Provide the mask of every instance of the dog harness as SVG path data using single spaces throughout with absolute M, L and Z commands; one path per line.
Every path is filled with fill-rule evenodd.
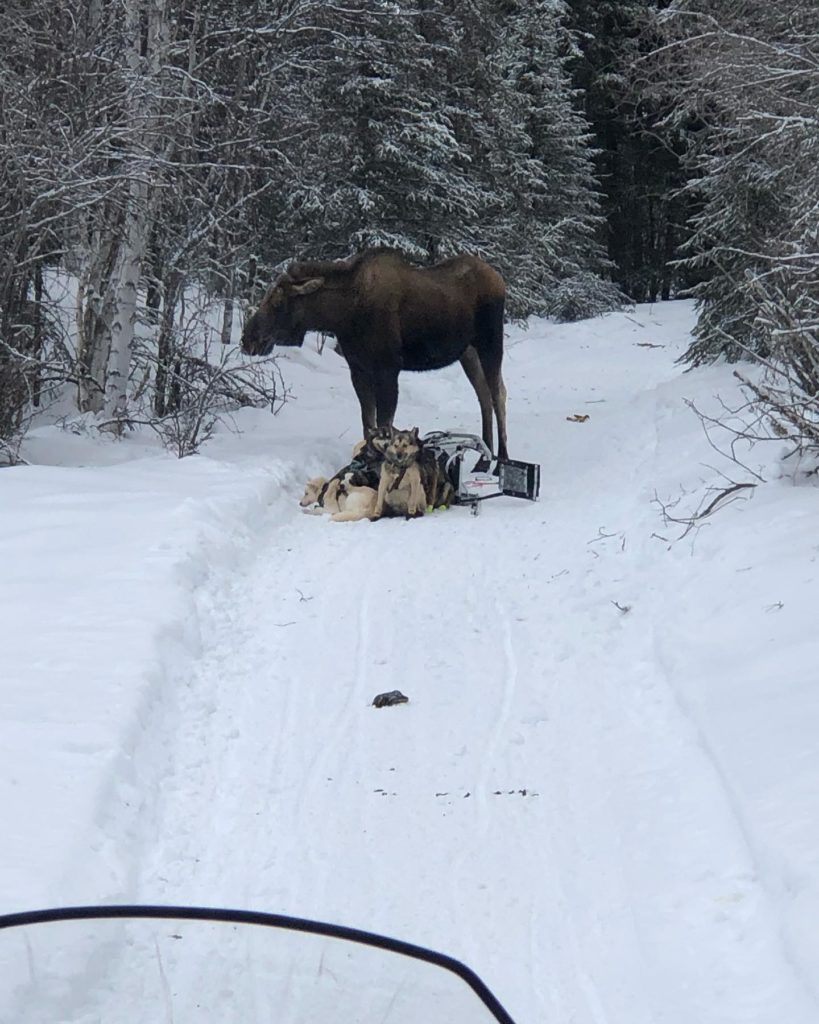
M 388 458 L 385 452 L 384 461 L 395 467 L 402 467 L 398 476 L 389 489 L 391 491 L 397 489 L 401 484 L 410 464 L 409 462 L 405 463 L 398 462 L 397 460 Z
M 323 485 L 315 502 L 321 507 L 324 507 L 324 499 L 328 488 L 332 481 L 337 479 L 340 480 L 349 473 L 365 473 L 371 471 L 371 463 L 366 459 L 359 456 L 355 458 L 345 467 L 328 480 Z

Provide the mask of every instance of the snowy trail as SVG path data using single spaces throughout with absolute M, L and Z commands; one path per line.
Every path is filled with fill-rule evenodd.
M 819 577 L 814 481 L 780 479 L 777 451 L 749 455 L 768 482 L 679 543 L 653 503 L 654 494 L 692 511 L 725 469 L 683 399 L 714 407 L 736 393 L 729 367 L 682 374 L 674 362 L 693 322 L 690 303 L 671 303 L 569 325 L 538 324 L 509 334 L 506 365 L 513 455 L 542 464 L 541 502 L 490 501 L 477 519 L 458 509 L 414 522 L 335 524 L 299 513 L 297 502 L 303 480 L 343 464 L 356 435 L 357 406 L 341 359 L 308 345 L 281 358 L 292 396 L 278 417 L 247 409 L 236 420 L 243 434 L 219 433 L 201 457 L 175 462 L 138 434 L 119 444 L 42 427 L 26 442 L 33 467 L 3 471 L 0 507 L 1 736 L 7 769 L 0 776 L 0 809 L 7 827 L 0 849 L 0 896 L 5 909 L 115 901 L 234 905 L 339 921 L 427 944 L 461 957 L 484 977 L 520 1024 L 813 1024 L 819 1017 L 817 914 L 819 910 L 819 701 L 816 689 L 815 590 Z M 261 1018 L 300 973 L 271 976 L 232 931 L 209 948 L 167 936 L 162 957 L 214 1019 Z M 78 1008 L 95 979 L 107 1008 L 137 1005 L 145 978 L 159 979 L 159 1017 L 183 1011 L 168 1000 L 152 937 L 115 933 L 92 955 L 93 940 L 66 943 Z M 464 376 L 457 369 L 401 380 L 400 425 L 474 430 L 478 411 Z M 21 1024 L 70 1014 L 58 989 L 50 1018 L 35 975 L 17 1000 L 29 1016 L 0 1014 Z M 407 705 L 375 710 L 373 695 L 397 687 L 410 697 Z M 203 980 L 189 965 L 209 962 L 215 948 L 228 971 Z M 149 955 L 145 972 L 129 954 L 137 946 Z M 276 949 L 276 970 L 294 953 Z
M 765 889 L 730 796 L 695 723 L 681 707 L 666 675 L 665 609 L 652 589 L 656 518 L 650 499 L 664 381 L 677 375 L 669 360 L 647 353 L 642 363 L 575 359 L 575 380 L 561 379 L 554 351 L 524 358 L 513 346 L 508 373 L 519 453 L 544 465 L 544 495 L 537 506 L 499 499 L 473 519 L 460 509 L 418 521 L 335 525 L 300 513 L 277 504 L 259 531 L 258 556 L 232 575 L 214 575 L 198 596 L 204 654 L 156 712 L 152 745 L 166 749 L 166 759 L 145 769 L 144 790 L 162 784 L 149 830 L 138 836 L 139 898 L 245 906 L 350 923 L 445 949 L 476 967 L 518 1020 L 613 1024 L 815 1021 L 817 1013 L 788 959 L 771 894 Z M 402 401 L 423 424 L 433 407 L 451 400 L 452 377 L 402 386 Z M 369 705 L 375 693 L 395 688 L 408 693 L 410 704 L 378 711 Z M 341 434 L 350 406 L 337 403 L 325 435 Z M 592 410 L 589 424 L 567 425 L 565 414 Z

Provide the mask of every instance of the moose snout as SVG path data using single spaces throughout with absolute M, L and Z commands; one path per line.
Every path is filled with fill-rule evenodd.
M 264 356 L 269 354 L 273 347 L 274 339 L 269 333 L 265 336 L 262 331 L 257 317 L 255 313 L 246 323 L 241 338 L 241 348 L 244 353 L 253 356 Z

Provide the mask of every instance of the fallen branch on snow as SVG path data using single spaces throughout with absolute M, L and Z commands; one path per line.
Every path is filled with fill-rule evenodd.
M 655 495 L 655 502 L 660 505 L 665 522 L 687 527 L 678 539 L 682 539 L 696 526 L 726 504 L 732 503 L 741 491 L 755 488 L 758 484 L 751 482 L 732 483 L 727 487 L 718 489 L 716 494 L 708 504 L 690 516 L 674 516 L 669 513 L 669 506 L 665 504 Z M 709 487 L 709 491 L 715 490 Z

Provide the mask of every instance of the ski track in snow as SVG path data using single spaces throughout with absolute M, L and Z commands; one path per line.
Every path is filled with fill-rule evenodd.
M 724 771 L 675 683 L 676 657 L 691 639 L 674 633 L 675 598 L 656 583 L 658 513 L 651 501 L 667 423 L 681 413 L 672 354 L 600 360 L 606 320 L 586 355 L 573 351 L 573 380 L 560 373 L 560 351 L 511 343 L 507 365 L 513 454 L 542 463 L 542 497 L 537 505 L 498 498 L 473 519 L 463 508 L 411 522 L 336 524 L 299 513 L 297 480 L 343 461 L 350 440 L 338 441 L 354 411 L 341 370 L 332 363 L 290 421 L 282 414 L 282 491 L 257 518 L 251 546 L 244 530 L 231 570 L 223 557 L 206 580 L 191 585 L 202 654 L 180 664 L 145 713 L 129 773 L 142 809 L 135 819 L 112 807 L 106 828 L 119 833 L 135 900 L 247 907 L 362 926 L 450 952 L 477 970 L 519 1023 L 644 1024 L 812 1024 L 819 1016 L 780 916 L 775 891 Z M 451 407 L 454 423 L 471 424 L 472 399 L 452 372 L 402 383 L 401 413 L 431 428 L 436 409 Z M 329 380 L 339 382 L 330 411 L 317 423 L 309 414 Z M 375 710 L 372 697 L 397 687 L 410 697 L 407 705 Z M 287 439 L 317 452 L 304 470 L 288 456 Z M 566 414 L 589 410 L 588 424 L 566 424 Z

